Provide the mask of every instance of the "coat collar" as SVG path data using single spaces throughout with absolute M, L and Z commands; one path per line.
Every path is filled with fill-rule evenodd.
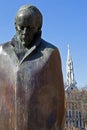
M 37 40 L 35 40 L 32 44 L 32 46 L 31 44 L 29 48 L 23 48 L 20 43 L 18 39 L 17 35 L 15 35 L 12 40 L 11 42 L 11 46 L 12 45 L 15 52 L 19 61 L 19 64 L 22 64 L 27 57 L 32 53 L 33 53 L 33 51 L 37 49 L 37 46 L 38 48 L 41 43 L 41 37 L 38 37 Z

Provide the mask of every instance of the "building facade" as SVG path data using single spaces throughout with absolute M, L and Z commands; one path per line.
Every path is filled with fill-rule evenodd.
M 87 91 L 83 90 L 79 90 L 76 85 L 76 83 L 74 75 L 74 70 L 73 63 L 70 52 L 70 48 L 68 44 L 68 52 L 66 66 L 66 79 L 65 88 L 66 104 L 66 115 L 65 128 L 72 130 L 70 129 L 76 129 L 78 128 L 80 130 L 87 127 Z

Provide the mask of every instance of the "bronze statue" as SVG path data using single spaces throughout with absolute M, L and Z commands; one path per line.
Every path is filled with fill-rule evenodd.
M 10 42 L 5 43 L 0 46 L 0 130 L 63 130 L 64 121 L 65 109 L 65 101 L 64 88 L 62 72 L 61 61 L 59 52 L 57 48 L 51 44 L 45 41 L 41 38 L 42 16 L 41 12 L 34 6 L 30 5 L 23 5 L 18 11 L 15 18 L 15 22 L 16 34 Z

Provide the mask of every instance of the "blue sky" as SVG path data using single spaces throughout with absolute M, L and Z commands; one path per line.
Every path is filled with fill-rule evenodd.
M 17 11 L 19 7 L 25 4 L 31 4 L 36 6 L 39 8 L 43 15 L 43 19 L 42 38 L 46 40 L 53 44 L 59 48 L 62 60 L 62 67 L 63 71 L 64 81 L 66 81 L 66 65 L 67 51 L 67 47 L 68 43 L 70 45 L 71 55 L 73 60 L 75 77 L 77 84 L 78 87 L 82 87 L 86 85 L 87 83 L 87 57 L 86 59 L 87 53 L 87 0 L 16 0 L 7 0 L 9 1 L 4 0 L 2 1 L 0 1 L 0 43 L 3 43 L 7 41 L 11 40 L 11 39 L 15 33 L 14 22 L 14 18 Z

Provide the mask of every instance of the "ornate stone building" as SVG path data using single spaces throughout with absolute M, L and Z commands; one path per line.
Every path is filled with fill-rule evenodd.
M 73 62 L 71 57 L 69 45 L 68 46 L 68 53 L 66 67 L 66 80 L 65 87 L 66 103 L 66 118 L 65 127 L 69 129 L 78 128 L 78 129 L 85 128 L 87 127 L 87 91 L 83 90 L 79 90 L 76 85 L 76 83 L 74 75 L 74 71 Z

